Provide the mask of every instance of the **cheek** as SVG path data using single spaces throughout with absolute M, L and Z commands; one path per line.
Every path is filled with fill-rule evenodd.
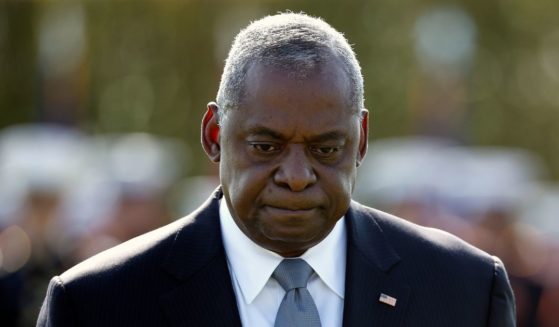
M 222 186 L 230 196 L 232 206 L 238 215 L 245 217 L 251 215 L 253 210 L 255 210 L 260 202 L 260 198 L 266 188 L 267 183 L 269 176 L 265 170 L 257 166 L 253 166 L 242 164 L 240 166 L 238 161 L 233 162 L 223 161 L 222 160 L 220 170 Z
M 336 207 L 344 207 L 349 204 L 354 186 L 356 175 L 356 169 L 353 161 L 349 164 L 347 164 L 342 167 L 341 166 L 330 168 L 325 174 L 323 180 L 323 189 L 328 194 L 331 201 L 336 204 Z
M 227 181 L 230 186 L 234 187 L 240 191 L 246 191 L 247 188 L 252 188 L 267 181 L 270 176 L 271 172 L 270 166 L 251 160 L 246 148 L 243 142 L 229 142 L 222 146 L 222 152 L 220 164 L 220 174 L 222 182 Z

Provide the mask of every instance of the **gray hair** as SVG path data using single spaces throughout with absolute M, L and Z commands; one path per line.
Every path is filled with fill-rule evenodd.
M 351 92 L 349 102 L 352 109 L 357 113 L 364 108 L 363 83 L 360 66 L 353 50 L 344 36 L 320 18 L 315 18 L 302 13 L 282 13 L 265 17 L 250 24 L 237 35 L 228 54 L 221 80 L 216 100 L 221 109 L 219 115 L 221 120 L 224 113 L 231 109 L 236 109 L 240 106 L 244 92 L 244 85 L 247 72 L 254 63 L 261 63 L 282 69 L 288 70 L 290 74 L 303 78 L 316 67 L 334 58 L 339 60 L 349 79 Z

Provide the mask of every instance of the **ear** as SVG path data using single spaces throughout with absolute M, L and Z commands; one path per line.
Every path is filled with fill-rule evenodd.
M 210 102 L 207 106 L 207 110 L 204 116 L 202 121 L 201 132 L 201 139 L 202 145 L 207 155 L 212 162 L 220 162 L 220 138 L 219 134 L 220 130 L 220 127 L 218 123 L 218 114 L 219 106 L 214 102 Z
M 357 167 L 359 167 L 364 159 L 367 152 L 368 144 L 368 110 L 362 109 L 360 114 L 361 116 L 360 127 L 359 146 L 358 157 L 356 163 Z

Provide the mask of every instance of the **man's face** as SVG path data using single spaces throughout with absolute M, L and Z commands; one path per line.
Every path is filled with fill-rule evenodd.
M 363 123 L 349 105 L 350 95 L 348 78 L 338 64 L 331 62 L 302 80 L 298 79 L 281 70 L 256 64 L 249 69 L 245 86 L 245 96 L 240 107 L 229 111 L 223 120 L 219 132 L 220 175 L 225 199 L 237 226 L 253 241 L 263 247 L 287 257 L 300 255 L 327 236 L 337 222 L 348 210 L 356 174 L 356 169 L 366 151 L 367 123 L 366 111 Z

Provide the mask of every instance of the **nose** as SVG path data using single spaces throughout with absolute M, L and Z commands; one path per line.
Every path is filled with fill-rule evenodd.
M 278 185 L 289 189 L 294 192 L 300 192 L 313 185 L 317 181 L 317 177 L 308 157 L 304 146 L 297 144 L 295 145 L 291 145 L 284 157 L 282 158 L 279 166 L 274 175 L 274 182 Z

